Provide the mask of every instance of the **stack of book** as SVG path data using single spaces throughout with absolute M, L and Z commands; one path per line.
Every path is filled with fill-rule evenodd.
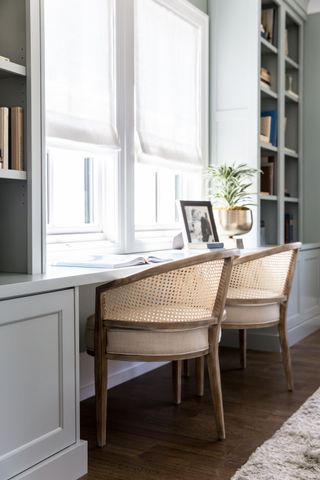
M 3 169 L 24 170 L 24 131 L 23 108 L 20 106 L 16 106 L 12 107 L 0 107 L 0 168 Z
M 267 68 L 261 67 L 260 74 L 260 79 L 262 85 L 268 88 L 271 88 L 271 75 Z
M 260 141 L 270 145 L 277 146 L 277 141 L 278 119 L 276 111 L 261 111 L 260 128 Z

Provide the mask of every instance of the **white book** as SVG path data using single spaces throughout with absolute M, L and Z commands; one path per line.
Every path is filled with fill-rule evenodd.
M 5 169 L 9 169 L 9 109 L 6 107 L 0 107 L 0 164 L 1 168 Z
M 149 264 L 154 264 L 172 261 L 172 258 L 158 257 L 150 255 L 146 257 L 142 256 L 124 255 L 85 255 L 87 256 L 75 257 L 70 257 L 53 262 L 52 265 L 56 266 L 73 267 L 96 268 L 101 268 L 110 269 L 119 268 Z

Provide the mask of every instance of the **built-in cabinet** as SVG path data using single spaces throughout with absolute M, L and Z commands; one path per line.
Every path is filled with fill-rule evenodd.
M 211 109 L 211 161 L 216 164 L 247 163 L 253 167 L 264 170 L 263 178 L 260 174 L 252 187 L 252 194 L 254 199 L 252 232 L 242 237 L 246 248 L 283 243 L 287 241 L 303 241 L 302 217 L 303 211 L 303 189 L 308 191 L 308 185 L 303 185 L 303 131 L 302 126 L 303 84 L 304 63 L 303 58 L 303 45 L 306 14 L 295 0 L 208 0 L 211 23 L 210 64 Z M 295 278 L 289 309 L 289 338 L 292 345 L 320 327 L 320 249 L 318 244 L 303 245 Z M 249 347 L 264 350 L 280 349 L 276 329 L 249 331 L 248 341 Z M 271 139 L 260 138 L 262 112 L 275 118 L 275 130 Z M 222 344 L 238 346 L 238 338 L 231 332 L 223 332 Z M 269 9 L 269 25 L 272 35 L 262 31 L 262 13 Z
M 211 40 L 211 82 L 212 88 L 211 111 L 211 159 L 213 163 L 247 163 L 256 168 L 264 170 L 252 187 L 252 194 L 257 206 L 253 208 L 254 224 L 252 231 L 244 237 L 245 246 L 272 245 L 292 241 L 302 241 L 302 181 L 303 153 L 302 130 L 303 70 L 303 29 L 306 16 L 303 11 L 294 9 L 294 2 L 283 0 L 210 0 L 209 5 L 213 24 Z M 267 16 L 267 28 L 261 28 Z M 270 130 L 266 136 L 266 124 Z
M 0 107 L 9 107 L 18 106 L 23 107 L 24 115 L 24 170 L 20 171 L 4 168 L 0 168 L 0 222 L 1 226 L 0 245 L 0 272 L 40 273 L 42 268 L 42 177 L 41 158 L 42 154 L 41 137 L 41 59 L 40 45 L 41 31 L 41 15 L 40 0 L 0 0 Z M 9 140 L 9 160 L 10 158 L 10 138 Z
M 46 288 L 48 278 L 12 276 L 9 281 L 4 272 L 39 273 L 43 270 L 43 232 L 45 228 L 43 209 L 44 188 L 42 127 L 41 0 L 0 0 L 0 56 L 7 57 L 9 62 L 0 58 L 0 106 L 24 106 L 24 171 L 0 170 L 0 274 L 1 278 L 0 319 L 0 480 L 74 480 L 85 474 L 87 467 L 87 445 L 79 438 L 79 376 L 78 333 L 79 323 L 77 279 L 67 275 L 52 288 Z M 302 170 L 302 136 L 301 121 L 303 60 L 302 53 L 304 12 L 293 9 L 294 0 L 258 0 L 208 0 L 211 23 L 210 73 L 211 105 L 210 143 L 212 161 L 219 163 L 247 163 L 257 168 L 261 167 L 263 157 L 268 157 L 274 165 L 273 191 L 261 196 L 261 178 L 253 185 L 252 190 L 257 206 L 253 208 L 254 228 L 245 238 L 245 245 L 282 243 L 286 236 L 286 213 L 293 219 L 292 240 L 301 240 Z M 292 344 L 320 326 L 320 245 L 304 247 L 299 262 L 289 309 L 289 337 Z M 275 145 L 262 145 L 260 138 L 261 111 L 277 111 L 277 140 Z M 261 9 L 270 6 L 275 9 L 275 31 L 274 42 L 261 37 Z M 275 333 L 253 332 L 248 336 L 249 346 L 273 349 L 277 339 Z M 261 65 L 271 72 L 270 88 L 260 84 Z M 100 278 L 94 272 L 91 279 L 81 279 L 83 285 L 112 280 L 102 272 Z M 28 292 L 22 294 L 20 281 Z
M 40 466 L 48 459 L 54 460 L 54 456 L 70 450 L 76 450 L 80 446 L 78 416 L 78 378 L 77 364 L 78 346 L 77 321 L 75 313 L 75 289 L 69 289 L 0 301 L 0 373 L 1 385 L 0 408 L 0 480 L 8 480 L 25 472 L 21 478 L 40 478 L 48 480 L 53 477 Z M 77 473 L 86 473 L 86 449 L 82 448 L 83 457 L 78 460 Z M 78 478 L 72 471 L 67 460 L 64 460 L 65 475 L 58 478 Z M 38 465 L 38 473 L 29 472 L 34 465 Z M 59 470 L 53 470 L 56 476 Z
M 258 165 L 263 172 L 260 177 L 258 185 L 258 225 L 259 229 L 257 233 L 258 242 L 262 245 L 271 245 L 301 240 L 302 236 L 301 220 L 302 186 L 301 182 L 302 164 L 302 127 L 301 120 L 302 104 L 303 58 L 302 54 L 304 21 L 287 3 L 276 0 L 271 1 L 261 0 L 260 64 L 259 68 L 260 76 L 260 92 L 259 147 Z

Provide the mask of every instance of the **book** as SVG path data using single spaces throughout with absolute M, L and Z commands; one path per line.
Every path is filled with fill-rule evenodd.
M 269 143 L 270 143 L 271 137 L 272 117 L 270 116 L 264 116 L 266 117 L 261 117 L 260 128 L 260 135 L 261 135 L 266 138 L 266 142 Z
M 275 36 L 274 37 L 275 16 L 275 9 L 273 8 L 266 8 L 262 10 L 261 15 L 261 23 L 262 27 L 261 31 L 265 32 L 264 33 L 264 38 L 270 42 L 270 43 L 274 44 Z
M 260 132 L 260 142 L 264 144 L 272 146 L 272 145 L 269 141 L 269 137 L 268 137 L 264 135 L 263 136 Z
M 266 89 L 271 90 L 271 85 L 267 83 L 263 80 L 261 78 L 260 83 L 260 87 L 264 88 L 268 88 Z
M 270 117 L 272 119 L 267 121 L 269 122 L 271 121 L 271 127 L 269 141 L 273 146 L 277 146 L 278 136 L 278 116 L 277 111 L 262 111 L 261 114 L 261 124 L 263 121 L 262 119 Z
M 261 155 L 261 169 L 263 173 L 261 176 L 261 189 L 262 193 L 269 195 L 277 195 L 277 178 L 276 165 L 277 165 L 275 157 L 271 155 Z
M 3 169 L 9 169 L 9 109 L 6 107 L 0 107 L 0 167 Z
M 285 213 L 285 243 L 289 243 L 293 242 L 294 234 L 294 220 L 293 215 L 292 215 L 289 213 Z
M 274 195 L 274 164 L 272 163 L 267 163 L 269 164 L 261 165 L 261 168 L 262 172 L 261 177 L 261 191 L 265 194 Z
M 24 115 L 23 108 L 19 106 L 15 106 L 10 108 L 10 168 L 14 170 L 24 170 L 24 121 L 23 119 Z
M 52 263 L 53 266 L 79 267 L 88 268 L 99 268 L 112 269 L 151 264 L 155 264 L 172 261 L 172 258 L 158 257 L 151 255 L 146 257 L 142 256 L 122 255 L 88 255 L 85 256 L 63 259 Z
M 285 29 L 285 55 L 288 56 L 289 56 L 289 46 L 288 35 L 289 37 L 288 33 L 288 29 Z
M 271 75 L 268 69 L 267 68 L 261 67 L 260 73 L 260 77 L 261 81 L 262 81 L 270 85 L 271 85 Z

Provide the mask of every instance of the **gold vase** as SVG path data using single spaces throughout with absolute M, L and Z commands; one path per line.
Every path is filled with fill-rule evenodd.
M 218 209 L 218 219 L 220 227 L 221 233 L 229 237 L 233 237 L 235 235 L 240 235 L 248 233 L 251 230 L 253 222 L 252 211 L 249 209 Z

